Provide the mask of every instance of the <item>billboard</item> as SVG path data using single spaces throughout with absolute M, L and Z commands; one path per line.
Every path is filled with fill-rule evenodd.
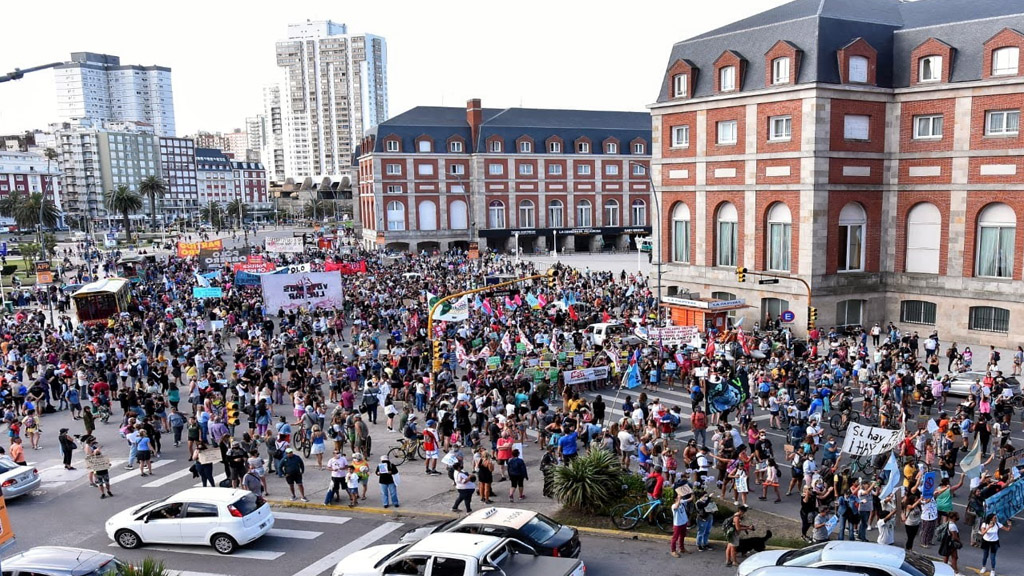
M 278 253 L 302 253 L 304 249 L 303 237 L 267 237 L 265 240 L 265 248 L 267 252 Z
M 276 314 L 281 310 L 287 311 L 303 308 L 341 309 L 343 301 L 341 275 L 337 272 L 319 272 L 315 273 L 283 274 L 271 274 L 262 276 L 262 288 L 264 299 L 264 314 Z

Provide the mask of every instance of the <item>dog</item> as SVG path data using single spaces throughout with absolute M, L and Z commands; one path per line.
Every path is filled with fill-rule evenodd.
M 766 531 L 765 536 L 757 537 L 740 538 L 737 548 L 737 554 L 747 555 L 753 552 L 761 552 L 765 551 L 767 541 L 771 539 L 772 535 L 772 531 L 770 529 Z

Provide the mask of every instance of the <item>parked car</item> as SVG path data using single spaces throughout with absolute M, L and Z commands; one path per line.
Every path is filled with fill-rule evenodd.
M 977 371 L 970 371 L 957 374 L 950 383 L 949 396 L 966 397 L 970 395 L 970 390 L 972 385 L 977 382 L 981 382 L 986 376 L 988 372 L 979 370 Z M 1002 383 L 1010 388 L 1014 396 L 1019 396 L 1021 393 L 1019 381 L 1013 376 L 1005 377 L 1001 371 L 996 371 L 994 375 L 998 383 L 1002 378 Z
M 400 539 L 400 543 L 414 543 L 431 534 L 444 533 L 470 533 L 513 538 L 528 544 L 541 555 L 579 558 L 581 547 L 578 530 L 569 526 L 562 525 L 541 513 L 528 510 L 507 508 L 492 507 L 477 511 L 463 518 L 431 523 L 406 532 Z
M 352 553 L 338 563 L 333 572 L 333 576 L 379 576 L 397 574 L 443 576 L 479 576 L 483 574 L 494 574 L 502 576 L 586 576 L 585 564 L 577 559 L 540 556 L 526 544 L 517 540 L 477 534 L 438 533 L 430 535 L 416 543 L 374 546 Z
M 255 540 L 267 533 L 274 526 L 274 518 L 269 505 L 263 498 L 245 490 L 227 488 L 204 487 L 188 489 L 177 494 L 127 509 L 108 519 L 105 526 L 108 537 L 124 548 L 132 549 L 148 543 L 200 545 L 211 545 L 220 554 L 231 554 L 239 547 Z
M 87 549 L 55 546 L 38 546 L 4 559 L 2 564 L 4 576 L 115 576 L 121 564 L 114 555 Z
M 12 499 L 31 492 L 37 489 L 41 483 L 41 477 L 37 468 L 19 465 L 8 457 L 4 456 L 0 458 L 0 489 L 5 499 Z
M 759 569 L 771 566 L 825 569 L 856 573 L 858 568 L 863 568 L 865 573 L 875 576 L 955 576 L 953 569 L 940 561 L 935 561 L 900 547 L 853 541 L 831 541 L 793 550 L 776 550 L 757 553 L 743 561 L 737 569 L 737 576 L 752 576 Z
M 811 568 L 802 568 L 787 566 L 767 566 L 754 571 L 748 576 L 859 576 L 870 576 L 869 571 L 859 572 L 854 568 L 849 571 L 832 570 Z

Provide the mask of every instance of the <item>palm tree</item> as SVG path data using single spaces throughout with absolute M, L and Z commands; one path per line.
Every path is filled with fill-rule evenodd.
M 303 206 L 303 214 L 305 218 L 312 219 L 322 218 L 327 212 L 327 206 L 325 201 L 321 199 L 314 199 L 306 202 Z
M 117 186 L 114 190 L 108 191 L 105 195 L 104 204 L 106 209 L 111 212 L 121 214 L 126 236 L 126 240 L 131 241 L 130 220 L 129 215 L 142 209 L 143 205 L 143 200 L 139 194 L 122 184 Z
M 223 222 L 223 210 L 217 202 L 211 201 L 200 209 L 200 217 L 219 230 Z
M 139 193 L 148 197 L 150 210 L 151 226 L 153 230 L 157 230 L 156 221 L 156 202 L 158 198 L 162 198 L 168 191 L 167 184 L 156 175 L 150 175 L 142 180 L 139 185 Z
M 42 226 L 52 228 L 56 226 L 60 216 L 60 212 L 51 200 L 45 199 L 41 193 L 28 194 L 17 192 L 12 192 L 0 201 L 0 215 L 14 219 L 19 228 L 28 229 L 37 227 L 42 220 Z
M 247 204 L 239 199 L 234 199 L 227 205 L 226 210 L 229 222 L 231 220 L 238 219 L 239 223 L 239 227 L 243 227 L 244 218 L 249 215 L 249 208 Z

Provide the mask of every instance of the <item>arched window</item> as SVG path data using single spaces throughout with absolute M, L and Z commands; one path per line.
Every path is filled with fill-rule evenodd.
M 462 200 L 455 200 L 450 204 L 449 213 L 450 228 L 454 230 L 463 230 L 468 229 L 468 211 L 466 202 Z
M 985 207 L 978 216 L 976 276 L 1004 278 L 1011 278 L 1013 274 L 1014 250 L 1016 218 L 1014 211 L 1010 206 L 1000 203 L 994 203 Z
M 736 266 L 738 251 L 738 214 L 734 205 L 727 202 L 719 206 L 716 219 L 716 230 L 717 234 L 716 245 L 716 266 Z
M 418 208 L 418 229 L 424 231 L 437 230 L 437 212 L 436 205 L 433 201 L 427 200 L 419 203 Z
M 522 200 L 519 205 L 518 218 L 518 227 L 523 228 L 533 228 L 536 226 L 535 209 L 535 205 L 533 201 L 529 200 Z
M 604 221 L 603 225 L 609 227 L 619 227 L 619 204 L 617 200 L 613 199 L 609 199 L 604 202 Z
M 1019 66 L 1019 47 L 1003 47 L 992 51 L 992 61 L 991 76 L 1017 75 Z
M 631 204 L 631 226 L 646 226 L 647 222 L 646 213 L 646 204 L 644 200 L 640 199 L 635 199 Z
M 576 221 L 576 226 L 589 227 L 593 225 L 592 220 L 592 203 L 588 200 L 582 200 L 577 204 Z
M 405 206 L 402 202 L 396 201 L 392 201 L 388 203 L 386 212 L 387 218 L 387 230 L 392 231 L 402 231 L 406 229 L 405 222 Z
M 493 201 L 489 203 L 488 212 L 488 227 L 492 229 L 504 229 L 506 226 L 505 204 L 500 201 Z
M 564 227 L 564 205 L 562 201 L 556 199 L 551 201 L 549 204 L 548 215 L 548 227 L 555 228 L 559 228 Z
M 767 261 L 769 270 L 790 272 L 791 258 L 791 212 L 787 205 L 781 202 L 777 202 L 770 209 L 768 213 Z
M 839 238 L 837 271 L 862 271 L 864 267 L 864 248 L 866 221 L 866 215 L 863 209 L 859 204 L 850 202 L 840 211 L 838 233 Z
M 673 237 L 672 241 L 673 251 L 672 255 L 675 262 L 686 263 L 690 263 L 690 235 L 691 215 L 689 207 L 686 204 L 680 203 L 673 208 L 672 215 Z
M 925 202 L 915 205 L 907 215 L 906 236 L 907 240 L 906 255 L 906 271 L 912 273 L 938 274 L 940 263 L 939 259 L 941 236 L 941 215 L 939 209 L 933 204 Z

